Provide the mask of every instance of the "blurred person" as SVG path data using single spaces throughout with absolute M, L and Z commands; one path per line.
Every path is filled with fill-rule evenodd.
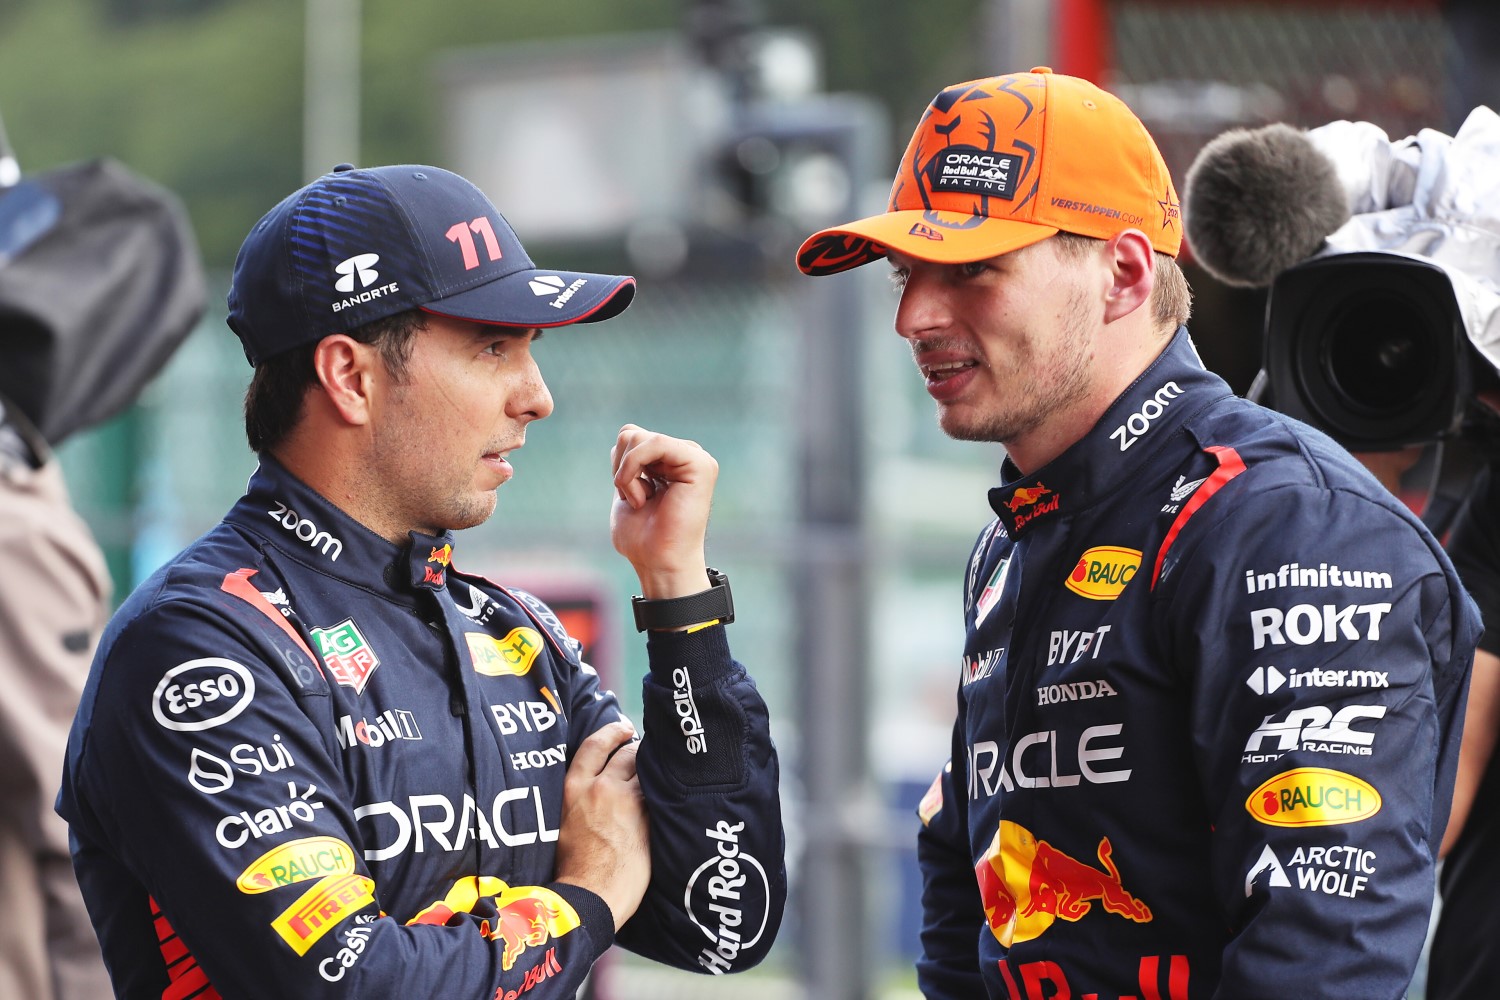
M 888 259 L 901 292 L 895 319 L 950 437 L 1004 445 L 1001 484 L 988 494 L 997 518 L 981 532 L 964 576 L 964 642 L 952 756 L 922 803 L 918 850 L 924 881 L 919 987 L 928 998 L 1158 997 L 1163 998 L 1401 998 L 1417 964 L 1433 898 L 1434 858 L 1447 818 L 1478 616 L 1442 550 L 1418 520 L 1326 435 L 1240 398 L 1200 363 L 1186 329 L 1191 295 L 1175 260 L 1182 240 L 1178 196 L 1153 139 L 1124 103 L 1088 82 L 1041 69 L 950 86 L 930 102 L 902 159 L 886 213 L 814 234 L 799 251 L 799 267 L 816 276 Z
M 616 316 L 635 294 L 632 278 L 537 269 L 497 209 L 466 179 L 432 166 L 339 167 L 281 201 L 247 236 L 233 272 L 228 319 L 255 370 L 245 401 L 246 432 L 261 461 L 244 498 L 211 530 L 135 591 L 107 626 L 70 740 L 59 810 L 72 826 L 75 865 L 119 996 L 569 998 L 611 942 L 698 973 L 738 972 L 763 958 L 778 928 L 785 892 L 777 765 L 763 701 L 727 647 L 728 579 L 704 563 L 705 530 L 718 465 L 695 443 L 625 425 L 613 446 L 612 541 L 640 576 L 636 627 L 650 631 L 642 741 L 550 609 L 536 598 L 461 571 L 453 533 L 488 519 L 529 426 L 554 406 L 531 353 L 543 329 Z
M 33 1000 L 83 1000 L 109 994 L 109 978 L 69 858 L 68 828 L 54 810 L 68 733 L 85 684 L 90 658 L 109 613 L 112 589 L 103 552 L 72 504 L 55 448 L 72 434 L 103 422 L 129 406 L 194 328 L 207 305 L 201 264 L 187 214 L 175 196 L 106 157 L 23 177 L 0 126 L 0 895 L 6 911 L 0 922 L 0 997 Z
M 109 983 L 69 859 L 67 827 L 51 808 L 60 780 L 68 730 L 81 695 L 91 652 L 108 615 L 111 589 L 103 555 L 88 528 L 72 508 L 60 467 L 45 440 L 17 406 L 0 394 L 0 761 L 0 891 L 5 901 L 5 919 L 0 921 L 0 996 L 45 1000 L 79 1000 L 108 993 Z
M 1430 1000 L 1487 1000 L 1494 995 L 1500 964 L 1492 944 L 1500 932 L 1500 908 L 1493 889 L 1500 881 L 1500 760 L 1494 752 L 1500 731 L 1500 615 L 1500 523 L 1500 481 L 1492 464 L 1482 468 L 1449 536 L 1447 548 L 1460 575 L 1489 623 L 1476 651 L 1452 811 L 1441 852 L 1444 859 L 1440 874 L 1441 905 L 1428 959 L 1426 997 Z

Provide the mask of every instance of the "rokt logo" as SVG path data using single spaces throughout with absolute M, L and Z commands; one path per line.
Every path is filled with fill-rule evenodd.
M 359 288 L 367 288 L 378 280 L 379 274 L 372 267 L 381 260 L 378 254 L 367 253 L 354 256 L 336 264 L 335 271 L 342 276 L 335 281 L 335 290 L 346 293 L 356 290 L 356 280 Z

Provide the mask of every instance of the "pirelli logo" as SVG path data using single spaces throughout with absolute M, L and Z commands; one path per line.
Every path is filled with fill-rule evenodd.
M 273 920 L 271 926 L 298 955 L 305 955 L 318 940 L 339 923 L 374 901 L 372 880 L 357 874 L 325 876 L 294 903 Z

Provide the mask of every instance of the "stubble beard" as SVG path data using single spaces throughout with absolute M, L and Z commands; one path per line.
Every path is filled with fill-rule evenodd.
M 1089 382 L 1089 351 L 1086 327 L 1088 320 L 1087 307 L 1081 291 L 1069 296 L 1061 336 L 1042 357 L 1034 350 L 1016 358 L 1011 373 L 1022 377 L 1019 388 L 1012 397 L 996 399 L 990 409 L 974 414 L 966 421 L 958 407 L 939 404 L 938 418 L 941 429 L 954 440 L 1005 444 L 1015 441 L 1036 430 L 1082 397 Z
M 376 453 L 397 458 L 370 467 L 362 485 L 366 496 L 380 498 L 386 515 L 401 519 L 398 528 L 401 532 L 416 530 L 434 534 L 478 526 L 488 520 L 497 507 L 497 490 L 479 490 L 473 483 L 477 462 L 443 477 L 436 468 L 424 476 L 411 476 L 411 469 L 422 469 L 424 458 L 432 452 L 423 436 L 413 428 L 403 427 L 377 444 Z

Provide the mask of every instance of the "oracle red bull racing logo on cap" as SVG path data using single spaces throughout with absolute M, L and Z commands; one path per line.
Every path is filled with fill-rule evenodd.
M 1133 578 L 1139 567 L 1142 555 L 1140 550 L 1116 546 L 1096 546 L 1085 551 L 1064 583 L 1068 590 L 1091 600 L 1110 601 L 1116 600 Z
M 1075 923 L 1091 912 L 1096 902 L 1104 911 L 1140 924 L 1152 921 L 1152 909 L 1124 887 L 1108 836 L 1101 838 L 1096 852 L 1101 869 L 1075 858 L 1046 841 L 1037 839 L 1026 827 L 1002 820 L 990 848 L 974 868 L 989 928 L 999 942 L 1006 947 L 1041 936 L 1058 918 Z
M 1259 823 L 1283 827 L 1329 826 L 1357 822 L 1375 815 L 1382 806 L 1381 796 L 1373 786 L 1359 778 L 1343 772 L 1325 768 L 1307 767 L 1283 772 L 1268 780 L 1251 793 L 1245 804 L 1247 810 Z

